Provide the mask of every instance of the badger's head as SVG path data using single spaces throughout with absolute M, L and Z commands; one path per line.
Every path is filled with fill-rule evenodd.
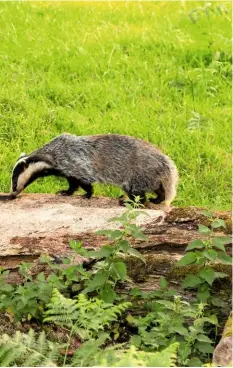
M 29 156 L 24 153 L 22 153 L 16 163 L 12 171 L 11 183 L 11 187 L 10 194 L 12 198 L 16 198 L 27 186 L 39 177 L 44 176 L 48 174 L 48 170 L 52 166 L 42 160 L 33 159 Z

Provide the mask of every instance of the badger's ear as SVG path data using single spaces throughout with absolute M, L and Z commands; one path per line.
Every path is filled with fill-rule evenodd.
M 23 152 L 21 153 L 19 158 L 21 158 L 26 156 L 26 153 Z

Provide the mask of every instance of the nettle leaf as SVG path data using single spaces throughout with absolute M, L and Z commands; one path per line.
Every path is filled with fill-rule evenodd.
M 111 240 L 114 240 L 121 237 L 122 235 L 122 231 L 118 230 L 114 230 L 108 229 L 110 230 L 100 230 L 96 231 L 96 234 L 101 235 L 103 235 L 107 237 Z
M 141 215 L 149 217 L 151 217 L 149 213 L 145 212 L 146 211 L 137 210 L 137 212 L 135 212 L 136 216 L 137 217 Z
M 200 265 L 204 265 L 206 260 L 206 258 L 204 257 L 198 257 L 196 263 L 196 264 Z
M 113 230 L 110 237 L 111 240 L 115 240 L 121 238 L 123 234 L 123 231 L 119 230 Z
M 200 324 L 198 325 L 202 324 L 202 325 L 206 322 L 210 323 L 214 325 L 218 325 L 218 320 L 216 315 L 211 315 L 208 317 L 201 317 L 196 320 L 195 323 Z
M 210 297 L 210 293 L 209 288 L 207 285 L 201 285 L 198 287 L 197 296 L 198 300 L 200 300 L 202 302 L 207 302 L 208 298 Z
M 211 233 L 211 231 L 207 226 L 203 225 L 199 224 L 201 225 L 198 225 L 198 230 L 200 234 L 202 234 L 206 235 Z
M 217 325 L 218 325 L 218 320 L 217 316 L 213 314 L 213 315 L 208 316 L 210 317 L 206 317 L 206 321 L 212 324 Z
M 186 247 L 186 251 L 188 250 L 197 249 L 201 249 L 205 247 L 205 245 L 203 241 L 199 239 L 193 241 Z
M 188 331 L 185 327 L 181 326 L 174 326 L 172 327 L 173 331 L 174 331 L 180 335 L 185 336 L 187 336 L 188 335 Z
M 131 295 L 136 297 L 137 296 L 142 296 L 142 291 L 137 287 L 135 287 L 131 289 L 130 294 Z
M 88 252 L 83 246 L 83 245 L 81 241 L 76 242 L 72 240 L 71 239 L 69 243 L 71 248 L 78 254 L 82 256 L 86 257 L 88 256 Z
M 214 247 L 221 250 L 225 253 L 226 252 L 224 244 L 220 243 L 217 241 L 212 240 L 212 243 Z
M 220 297 L 213 297 L 212 295 L 211 300 L 211 304 L 218 307 L 219 308 L 226 308 L 227 306 L 227 302 L 225 301 Z
M 134 347 L 139 347 L 141 344 L 141 337 L 138 335 L 133 335 L 130 340 L 130 344 L 136 346 Z
M 191 264 L 195 262 L 197 258 L 197 257 L 196 253 L 192 252 L 190 252 L 186 254 L 177 262 L 178 265 L 183 266 Z
M 164 305 L 169 309 L 173 310 L 174 309 L 174 305 L 171 301 L 165 300 L 158 300 L 155 302 L 163 305 Z
M 209 354 L 213 352 L 214 348 L 210 343 L 200 342 L 199 341 L 195 343 L 195 348 L 199 350 L 200 352 L 204 353 Z
M 117 217 L 113 217 L 108 220 L 108 222 L 117 222 L 124 223 L 126 220 L 126 218 L 124 214 L 121 216 Z
M 200 334 L 196 336 L 196 338 L 197 340 L 202 342 L 213 343 L 213 341 L 207 336 L 203 334 Z
M 187 288 L 191 287 L 189 288 L 195 287 L 203 282 L 200 277 L 197 276 L 192 274 L 188 274 L 190 275 L 187 275 L 185 279 L 183 280 L 182 285 L 183 288 Z
M 122 240 L 117 243 L 117 244 L 120 250 L 124 252 L 124 253 L 128 253 L 127 252 L 129 248 L 129 242 L 126 240 Z
M 106 283 L 107 279 L 108 281 L 109 274 L 108 272 L 101 270 L 99 270 L 94 276 L 92 280 L 90 281 L 88 281 L 88 285 L 86 289 L 84 289 L 84 292 L 89 292 L 97 289 Z
M 12 293 L 15 288 L 14 289 L 13 285 L 9 284 L 3 284 L 5 285 L 1 285 L 1 294 L 4 293 Z
M 230 237 L 220 236 L 216 236 L 218 237 L 214 237 L 212 238 L 213 244 L 221 244 L 219 243 L 224 244 L 231 244 L 232 242 L 232 238 Z
M 202 214 L 205 216 L 210 218 L 213 217 L 213 214 L 210 212 L 206 210 L 202 211 L 199 213 Z
M 226 228 L 226 225 L 224 220 L 220 219 L 217 219 L 213 221 L 211 225 L 211 226 L 213 229 L 216 228 L 222 227 Z
M 117 294 L 116 293 L 112 287 L 108 282 L 101 290 L 100 292 L 100 296 L 103 301 L 107 303 L 113 303 L 116 298 Z
M 44 272 L 42 272 L 38 274 L 36 278 L 37 280 L 41 282 L 45 282 L 45 277 Z
M 142 232 L 140 228 L 141 227 L 136 226 L 138 225 L 133 224 L 132 223 L 129 227 L 131 233 L 133 237 L 143 240 L 146 240 L 147 238 Z
M 200 367 L 204 364 L 203 363 L 199 358 L 195 357 L 194 357 L 190 359 L 189 358 L 187 365 L 190 367 Z
M 121 262 L 117 262 L 113 264 L 113 268 L 117 275 L 121 280 L 125 280 L 127 276 L 127 269 L 125 263 Z
M 214 247 L 219 249 L 223 251 L 224 252 L 226 252 L 225 247 L 224 245 L 227 244 L 232 244 L 232 238 L 228 237 L 213 237 L 212 239 L 212 243 Z
M 132 256 L 136 257 L 140 259 L 145 263 L 146 263 L 145 258 L 141 253 L 134 248 L 130 247 L 128 249 L 128 254 Z
M 225 273 L 221 272 L 215 272 L 215 279 L 218 278 L 224 278 L 229 276 Z
M 164 276 L 161 276 L 160 279 L 160 287 L 161 289 L 165 289 L 167 286 L 167 281 Z
M 227 254 L 223 252 L 218 252 L 218 260 L 219 260 L 223 263 L 228 264 L 232 264 L 232 257 L 231 257 Z
M 113 252 L 114 251 L 113 247 L 112 247 L 109 245 L 103 245 L 100 250 L 94 251 L 89 251 L 89 257 L 94 258 L 98 258 L 96 259 L 102 258 L 106 258 L 110 256 Z
M 183 357 L 182 358 L 183 360 L 187 359 L 187 358 L 191 353 L 192 352 L 191 348 L 186 342 L 181 340 L 180 342 L 179 340 L 179 355 Z
M 203 253 L 203 256 L 209 260 L 212 261 L 216 260 L 218 253 L 213 249 L 207 249 L 209 250 L 205 250 Z
M 215 273 L 213 269 L 209 267 L 207 268 L 208 267 L 204 268 L 200 271 L 199 276 L 203 279 L 210 285 L 212 285 L 213 282 L 215 278 Z

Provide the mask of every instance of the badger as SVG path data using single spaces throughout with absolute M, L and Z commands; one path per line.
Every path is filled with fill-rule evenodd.
M 70 134 L 63 134 L 58 136 L 42 147 L 34 151 L 30 155 L 22 154 L 13 168 L 11 182 L 11 190 L 10 194 L 12 198 L 16 198 L 26 187 L 38 178 L 53 175 L 63 177 L 67 179 L 69 186 L 67 190 L 58 191 L 58 194 L 70 196 L 80 187 L 85 190 L 85 198 L 91 198 L 93 191 L 93 183 L 101 183 L 110 184 L 121 187 L 130 199 L 134 200 L 135 196 L 140 196 L 141 202 L 144 203 L 146 199 L 146 193 L 156 194 L 156 197 L 149 199 L 154 203 L 158 204 L 164 201 L 166 205 L 169 205 L 175 197 L 178 180 L 178 173 L 175 165 L 171 159 L 156 148 L 152 144 L 140 139 L 128 136 L 116 134 L 109 134 L 85 136 L 78 136 Z

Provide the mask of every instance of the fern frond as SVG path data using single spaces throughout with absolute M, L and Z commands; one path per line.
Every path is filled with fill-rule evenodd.
M 74 320 L 78 318 L 78 310 L 76 301 L 68 298 L 65 298 L 57 289 L 53 289 L 51 300 L 51 302 L 46 306 L 48 309 L 45 313 L 44 323 L 50 321 L 54 322 L 55 317 L 57 322 L 66 322 Z
M 147 367 L 174 367 L 176 363 L 177 357 L 178 343 L 174 343 L 165 349 L 160 352 L 153 353 L 149 352 L 141 351 L 137 351 L 135 347 L 131 346 L 129 350 L 118 350 L 114 347 L 107 348 L 101 351 L 101 350 L 97 351 L 95 355 L 94 362 L 95 366 L 128 367 L 138 367 L 142 366 Z
M 174 343 L 172 344 L 160 352 L 152 353 L 148 353 L 151 355 L 150 360 L 149 359 L 151 365 L 149 366 L 161 367 L 174 367 L 176 366 L 177 358 L 177 353 L 179 345 L 179 343 Z
M 13 337 L 11 337 L 5 334 L 0 337 L 0 367 L 15 366 L 57 366 L 56 363 L 58 360 L 60 355 L 59 352 L 59 346 L 47 340 L 44 331 L 40 334 L 37 340 L 35 338 L 34 330 L 30 330 L 28 334 L 23 334 L 18 330 Z
M 96 358 L 101 351 L 101 347 L 109 337 L 109 335 L 105 333 L 100 333 L 98 339 L 91 339 L 88 341 L 83 343 L 78 350 L 76 350 L 71 362 L 71 366 L 78 367 L 88 367 L 95 366 Z
M 51 303 L 47 304 L 48 309 L 45 313 L 45 317 L 44 322 L 51 321 L 59 325 L 65 326 L 72 330 L 72 332 L 79 335 L 83 340 L 96 336 L 98 332 L 104 330 L 104 328 L 109 326 L 112 322 L 117 320 L 122 313 L 132 305 L 126 302 L 118 305 L 109 304 L 100 299 L 96 298 L 88 299 L 85 294 L 79 294 L 77 299 L 73 300 L 65 297 L 56 289 L 54 289 L 52 294 Z

